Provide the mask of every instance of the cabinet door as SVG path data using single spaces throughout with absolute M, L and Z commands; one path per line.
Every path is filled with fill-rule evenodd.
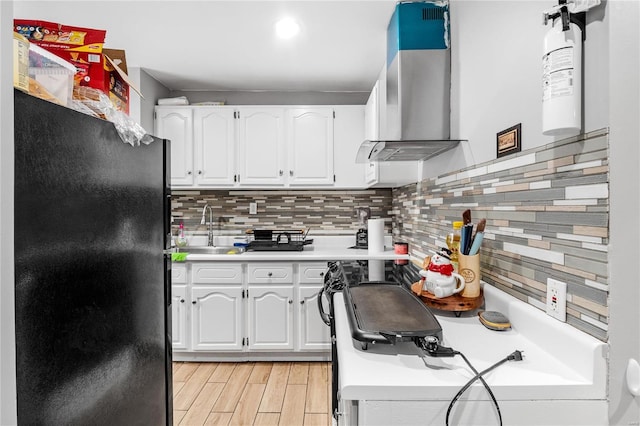
M 358 150 L 364 139 L 364 106 L 360 105 L 357 106 L 348 105 L 344 106 L 335 106 L 334 134 L 335 182 L 334 187 L 356 189 L 365 187 L 364 176 L 364 164 L 356 163 L 355 161 Z
M 320 318 L 317 299 L 321 286 L 299 286 L 298 291 L 297 305 L 298 311 L 298 329 L 297 350 L 325 351 L 330 349 L 330 329 Z M 324 306 L 325 312 L 328 312 L 328 306 Z
M 194 110 L 194 117 L 195 183 L 199 186 L 234 186 L 235 171 L 235 128 L 234 109 L 229 107 L 199 107 Z
M 380 140 L 379 123 L 379 94 L 378 96 L 379 88 L 379 82 L 376 82 L 371 92 L 365 107 L 365 116 L 364 120 L 365 126 L 365 139 L 373 141 L 374 140 Z
M 248 327 L 249 350 L 290 350 L 294 349 L 293 338 L 293 286 L 249 286 Z
M 193 167 L 193 125 L 192 109 L 188 107 L 157 107 L 155 111 L 155 133 L 158 137 L 170 140 L 171 152 L 171 184 L 177 186 L 191 186 L 194 184 Z
M 222 350 L 242 350 L 243 313 L 242 292 L 241 286 L 199 286 L 191 288 L 191 344 L 192 349 L 209 351 Z
M 188 345 L 187 338 L 187 320 L 186 285 L 172 285 L 172 311 L 172 346 L 174 350 L 187 349 Z
M 256 108 L 243 107 L 238 109 L 239 118 L 238 125 L 238 141 L 239 145 L 238 166 L 238 175 L 239 185 L 271 185 L 282 186 L 285 182 L 285 163 L 284 108 L 270 108 L 266 107 Z
M 379 100 L 379 90 L 380 84 L 378 80 L 372 90 L 367 102 L 365 109 L 365 138 L 368 140 L 379 140 L 380 136 L 379 115 L 380 115 Z M 365 164 L 365 180 L 368 185 L 376 184 L 378 180 L 378 164 L 374 162 L 369 162 Z
M 334 127 L 333 108 L 323 108 L 302 108 L 288 109 L 286 115 L 286 125 L 288 160 L 288 184 L 293 185 L 333 185 L 334 155 Z

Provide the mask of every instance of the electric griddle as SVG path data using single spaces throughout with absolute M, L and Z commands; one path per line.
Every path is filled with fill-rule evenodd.
M 427 306 L 400 283 L 383 281 L 373 282 L 369 281 L 345 286 L 343 290 L 343 295 L 352 336 L 355 341 L 360 342 L 363 350 L 367 349 L 369 344 L 392 344 L 403 341 L 411 341 L 415 343 L 420 339 L 432 336 L 442 339 L 442 329 L 439 323 Z

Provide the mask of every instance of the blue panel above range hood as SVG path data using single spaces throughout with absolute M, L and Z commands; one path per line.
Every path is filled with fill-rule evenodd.
M 387 64 L 391 64 L 396 54 L 401 50 L 445 49 L 449 48 L 448 11 L 448 6 L 442 2 L 435 3 L 429 2 L 398 2 L 388 25 L 387 32 Z

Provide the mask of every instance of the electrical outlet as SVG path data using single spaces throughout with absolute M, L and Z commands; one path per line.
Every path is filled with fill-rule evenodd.
M 566 293 L 567 287 L 566 283 L 551 278 L 547 278 L 547 290 L 546 313 L 551 316 L 563 322 L 566 322 L 566 306 L 567 298 Z
M 257 203 L 255 202 L 250 202 L 249 209 L 249 214 L 257 214 Z

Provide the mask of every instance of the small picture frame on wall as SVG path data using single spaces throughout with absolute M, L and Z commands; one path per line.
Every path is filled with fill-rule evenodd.
M 502 131 L 497 133 L 497 158 L 521 151 L 521 123 L 518 124 L 511 127 Z

